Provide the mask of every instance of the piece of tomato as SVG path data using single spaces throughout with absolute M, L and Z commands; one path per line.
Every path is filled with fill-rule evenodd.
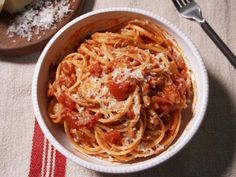
M 61 67 L 61 71 L 62 69 L 63 73 L 67 75 L 71 75 L 71 74 L 75 73 L 75 68 L 73 64 L 66 62 L 62 62 Z
M 103 71 L 103 70 L 100 64 L 96 63 L 98 64 L 95 64 L 91 65 L 89 71 L 91 75 L 98 77 L 100 77 Z
M 108 83 L 108 87 L 111 94 L 113 96 L 119 101 L 126 99 L 129 95 L 129 94 L 133 92 L 136 86 L 135 85 L 135 84 L 128 82 L 120 83 L 116 83 L 112 81 Z
M 60 103 L 64 106 L 70 110 L 73 110 L 74 109 L 76 105 L 74 101 L 66 95 L 64 93 L 60 93 L 62 94 L 57 98 L 59 103 Z
M 59 83 L 59 85 L 63 85 L 67 87 L 68 88 L 72 86 L 76 81 L 76 77 L 73 73 L 71 76 L 61 76 L 58 81 Z
M 65 108 L 62 113 L 61 115 L 63 119 L 67 122 L 70 128 L 74 128 L 79 129 L 86 126 L 89 127 L 94 127 L 97 122 L 101 117 L 100 115 L 93 115 L 88 111 L 86 110 L 82 113 L 81 113 L 74 111 L 69 110 L 71 109 Z
M 135 111 L 131 110 L 127 112 L 127 116 L 129 119 L 133 119 L 135 116 L 134 112 Z
M 119 131 L 115 130 L 112 130 L 110 131 L 106 133 L 105 132 L 104 138 L 105 140 L 113 144 L 120 145 L 121 145 L 121 133 Z

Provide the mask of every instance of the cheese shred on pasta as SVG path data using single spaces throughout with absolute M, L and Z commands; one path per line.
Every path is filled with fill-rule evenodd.
M 192 97 L 192 81 L 182 53 L 172 36 L 158 26 L 148 21 L 135 19 L 127 22 L 120 29 L 110 32 L 96 32 L 82 42 L 75 52 L 68 55 L 54 68 L 51 68 L 47 94 L 50 99 L 48 107 L 48 114 L 53 123 L 64 125 L 65 132 L 76 151 L 110 161 L 125 162 L 159 154 L 166 149 L 174 140 L 178 132 L 181 122 L 182 110 L 186 108 Z

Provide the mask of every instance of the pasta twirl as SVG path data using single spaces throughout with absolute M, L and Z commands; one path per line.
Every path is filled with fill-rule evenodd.
M 192 96 L 192 81 L 181 51 L 173 38 L 160 27 L 148 21 L 135 19 L 128 22 L 118 30 L 114 32 L 96 32 L 82 42 L 76 51 L 66 56 L 58 65 L 55 72 L 51 70 L 50 79 L 48 87 L 48 96 L 50 100 L 48 107 L 48 114 L 52 121 L 57 124 L 63 124 L 67 136 L 76 150 L 83 153 L 111 161 L 124 162 L 159 154 L 167 148 L 174 140 L 178 132 L 181 122 L 181 114 L 191 100 Z

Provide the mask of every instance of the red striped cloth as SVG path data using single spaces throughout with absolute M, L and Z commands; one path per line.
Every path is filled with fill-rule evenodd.
M 65 177 L 66 171 L 66 158 L 53 147 L 48 141 L 43 134 L 37 122 L 38 121 L 35 121 L 34 130 L 32 149 L 31 156 L 30 168 L 29 173 L 29 177 L 58 177 Z

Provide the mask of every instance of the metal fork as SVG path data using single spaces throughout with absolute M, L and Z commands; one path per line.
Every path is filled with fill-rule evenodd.
M 202 16 L 201 10 L 198 4 L 193 1 L 195 0 L 172 0 L 176 8 L 182 16 L 188 19 L 196 21 L 200 24 L 203 29 L 216 45 L 222 52 L 232 65 L 236 68 L 236 57 L 223 41 L 212 28 L 208 23 Z

